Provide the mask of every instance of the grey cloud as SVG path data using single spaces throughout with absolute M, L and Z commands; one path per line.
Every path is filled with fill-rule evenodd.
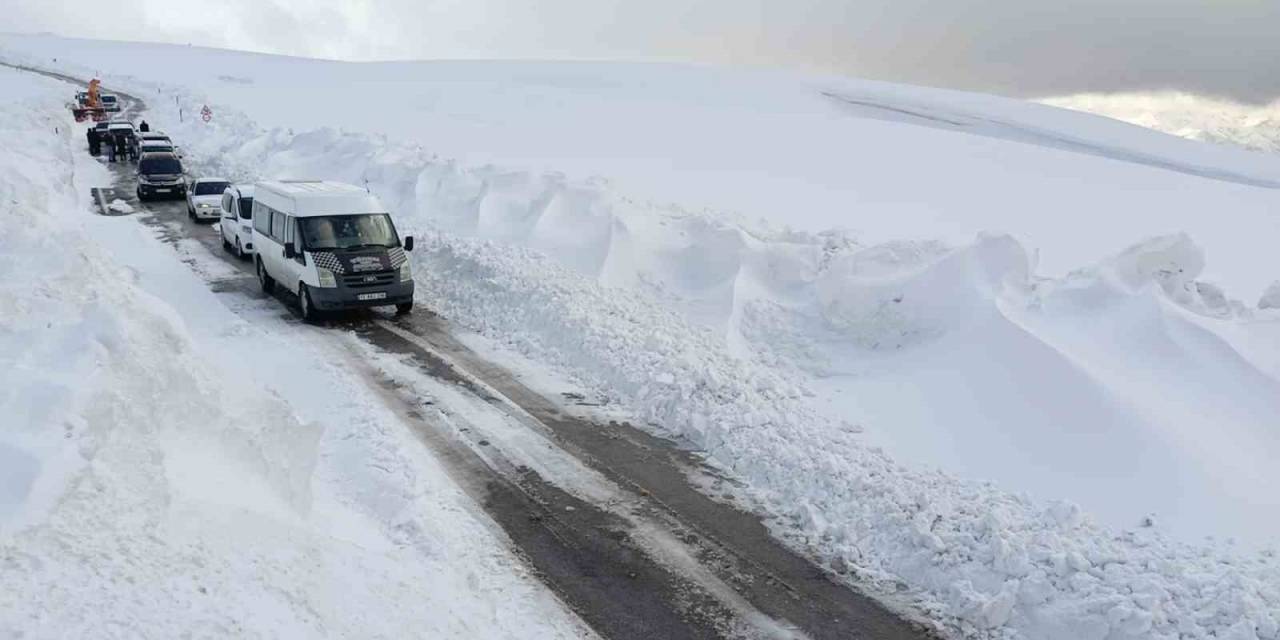
M 107 11 L 89 0 L 17 0 L 10 28 L 25 31 L 52 30 L 66 35 L 171 41 L 347 59 L 474 58 L 572 58 L 655 59 L 804 68 L 886 80 L 1032 96 L 1089 91 L 1175 89 L 1257 103 L 1280 98 L 1280 2 L 1272 0 L 701 0 L 359 0 L 333 4 L 296 0 L 233 0 L 216 13 L 226 17 L 212 24 L 172 19 L 172 7 L 186 7 L 197 17 L 210 6 L 194 0 L 142 0 Z M 150 25 L 145 34 L 138 33 L 137 24 Z

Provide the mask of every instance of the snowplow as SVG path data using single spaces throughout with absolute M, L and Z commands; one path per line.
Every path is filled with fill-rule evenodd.
M 76 93 L 76 103 L 70 107 L 77 123 L 91 118 L 95 123 L 104 120 L 107 116 L 107 110 L 103 104 L 100 92 L 100 82 L 97 78 L 89 82 L 87 91 Z

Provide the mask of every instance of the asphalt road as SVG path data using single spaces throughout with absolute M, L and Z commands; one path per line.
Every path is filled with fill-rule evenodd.
M 447 467 L 453 479 L 475 499 L 502 530 L 530 569 L 602 637 L 622 639 L 764 637 L 914 639 L 935 637 L 921 625 L 905 620 L 851 587 L 848 582 L 778 544 L 758 518 L 712 498 L 692 485 L 690 478 L 703 478 L 712 487 L 724 481 L 678 444 L 657 438 L 627 424 L 594 422 L 568 410 L 576 398 L 548 398 L 528 388 L 501 363 L 489 361 L 456 340 L 447 320 L 430 312 L 430 301 L 420 301 L 414 315 L 397 318 L 384 309 L 334 315 L 322 325 L 353 332 L 363 341 L 404 358 L 423 375 L 444 379 L 542 436 L 613 484 L 620 499 L 597 505 L 565 492 L 565 479 L 540 476 L 478 431 L 464 434 L 442 427 L 421 411 L 421 398 L 370 365 L 365 367 L 370 384 Z M 111 164 L 114 192 L 104 199 L 123 198 L 135 211 L 118 217 L 121 224 L 145 224 L 171 245 L 190 238 L 236 269 L 236 276 L 205 279 L 221 295 L 273 306 L 297 324 L 296 301 L 286 292 L 272 298 L 261 292 L 249 261 L 238 260 L 223 249 L 216 226 L 189 221 L 184 201 L 137 203 L 131 163 Z M 116 91 L 126 102 L 125 116 L 136 120 L 146 107 L 140 100 Z M 79 79 L 28 69 L 82 86 Z

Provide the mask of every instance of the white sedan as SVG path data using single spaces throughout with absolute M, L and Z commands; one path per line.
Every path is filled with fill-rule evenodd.
M 228 180 L 220 178 L 200 178 L 191 182 L 187 190 L 188 215 L 194 222 L 215 221 L 221 219 L 221 206 L 223 193 L 230 185 Z

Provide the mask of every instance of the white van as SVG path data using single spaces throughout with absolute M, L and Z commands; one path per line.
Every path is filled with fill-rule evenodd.
M 233 253 L 237 258 L 244 259 L 254 252 L 252 217 L 254 186 L 245 184 L 227 186 L 221 198 L 219 229 L 224 249 Z
M 413 307 L 414 284 L 406 252 L 414 248 L 411 235 L 401 242 L 389 213 L 376 197 L 361 188 L 335 181 L 265 181 L 255 184 L 252 214 L 256 272 L 264 292 L 271 293 L 278 284 L 296 295 L 303 318 L 312 321 L 320 311 L 389 305 L 394 305 L 399 313 L 408 313 Z

